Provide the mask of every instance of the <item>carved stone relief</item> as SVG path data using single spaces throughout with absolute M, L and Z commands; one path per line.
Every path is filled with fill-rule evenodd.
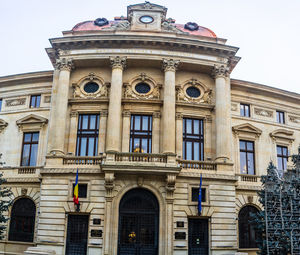
M 141 73 L 140 75 L 132 79 L 133 80 L 129 83 L 124 83 L 124 93 L 123 91 L 124 98 L 128 98 L 145 99 L 159 99 L 160 97 L 160 93 L 161 85 L 156 83 L 155 81 L 144 73 Z M 140 83 L 146 83 L 150 88 L 149 92 L 145 93 L 138 93 L 135 88 L 135 86 Z
M 0 134 L 8 125 L 9 124 L 5 121 L 0 119 Z
M 237 111 L 238 109 L 238 104 L 236 104 L 232 103 L 231 106 L 231 111 Z
M 180 101 L 184 102 L 197 103 L 202 103 L 211 104 L 212 100 L 212 90 L 208 88 L 206 86 L 195 79 L 193 79 L 186 81 L 184 84 L 176 86 L 176 100 L 180 102 Z M 186 91 L 189 87 L 193 87 L 197 88 L 200 92 L 200 96 L 195 98 L 188 95 Z
M 45 96 L 44 99 L 44 103 L 50 103 L 51 101 L 51 96 Z
M 258 108 L 254 108 L 254 111 L 256 115 L 258 115 L 266 117 L 273 117 L 273 111 L 262 109 Z
M 123 20 L 116 22 L 111 25 L 111 26 L 103 28 L 102 30 L 104 31 L 104 30 L 108 31 L 115 30 L 129 30 L 130 28 L 130 24 L 128 20 Z
M 300 121 L 300 117 L 293 116 L 289 115 L 289 120 L 294 123 L 298 123 L 299 125 Z
M 104 81 L 100 77 L 95 75 L 94 73 L 90 73 L 89 75 L 83 78 L 76 83 L 72 83 L 73 89 L 73 97 L 76 98 L 91 98 L 95 99 L 98 98 L 107 98 L 109 94 L 110 83 L 104 83 Z M 93 93 L 89 93 L 84 90 L 84 86 L 89 82 L 93 82 L 97 84 L 99 86 L 98 90 Z
M 16 99 L 6 100 L 6 106 L 9 107 L 15 106 L 24 105 L 26 101 L 26 98 L 20 98 Z

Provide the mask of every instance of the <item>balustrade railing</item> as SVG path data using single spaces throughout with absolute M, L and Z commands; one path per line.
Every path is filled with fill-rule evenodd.
M 237 175 L 239 179 L 239 181 L 244 182 L 257 182 L 259 181 L 259 177 L 261 177 L 257 175 L 241 174 L 237 174 Z
M 152 162 L 167 163 L 167 155 L 163 154 L 159 154 L 143 153 L 116 153 L 115 156 L 115 161 L 119 161 L 136 162 Z
M 194 169 L 211 170 L 217 170 L 217 164 L 213 162 L 207 161 L 202 161 L 184 160 L 178 160 L 179 165 L 183 168 L 190 169 Z
M 66 165 L 98 165 L 102 163 L 103 157 L 104 156 L 65 156 L 63 159 L 63 164 Z
M 18 174 L 35 174 L 36 172 L 37 167 L 19 167 L 18 170 Z

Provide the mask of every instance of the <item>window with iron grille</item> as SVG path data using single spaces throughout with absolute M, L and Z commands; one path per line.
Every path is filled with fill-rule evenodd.
M 8 240 L 13 241 L 29 242 L 33 242 L 34 233 L 35 219 L 36 211 L 36 207 L 34 203 L 31 199 L 25 198 L 20 198 L 14 202 L 11 212 L 10 226 L 9 231 L 9 235 Z
M 39 136 L 39 132 L 31 132 L 29 133 L 24 133 L 23 138 L 22 150 L 21 161 L 21 166 L 36 166 L 37 161 L 38 147 Z
M 98 147 L 99 125 L 99 115 L 97 114 L 80 114 L 79 116 L 78 123 L 77 136 L 76 155 L 79 156 L 96 156 L 98 152 Z
M 254 147 L 254 142 L 250 141 L 240 140 L 240 170 L 241 174 L 247 174 L 254 175 L 255 173 L 255 166 Z
M 245 206 L 240 210 L 238 218 L 239 228 L 239 248 L 257 248 L 256 240 L 258 239 L 258 234 L 253 223 L 251 223 L 251 218 L 252 220 L 251 214 L 255 214 L 259 212 L 259 210 L 252 206 Z
M 285 146 L 281 146 L 277 145 L 277 164 L 278 170 L 282 172 L 287 169 L 288 153 L 288 148 Z
M 250 117 L 250 105 L 246 104 L 242 104 L 241 102 L 240 107 L 240 116 L 246 117 Z
M 192 194 L 191 201 L 194 202 L 198 202 L 199 192 L 199 188 L 193 187 L 192 190 Z M 206 190 L 205 188 L 201 188 L 201 200 L 202 202 L 206 202 Z
M 144 115 L 132 115 L 131 117 L 130 138 L 130 149 L 129 147 L 130 152 L 134 152 L 151 153 L 152 151 L 152 116 Z
M 87 186 L 89 185 L 85 184 L 80 184 L 79 182 L 78 187 L 78 198 L 87 198 Z M 72 197 L 73 197 L 75 185 L 75 183 L 73 183 L 73 188 Z
M 32 95 L 30 99 L 30 107 L 32 108 L 36 108 L 40 107 L 40 105 L 41 95 Z
M 280 111 L 276 111 L 276 117 L 277 123 L 284 124 L 285 124 L 285 119 L 284 112 Z
M 183 121 L 183 159 L 188 160 L 199 160 L 203 161 L 204 159 L 204 143 L 203 124 L 203 120 L 196 119 L 184 118 Z

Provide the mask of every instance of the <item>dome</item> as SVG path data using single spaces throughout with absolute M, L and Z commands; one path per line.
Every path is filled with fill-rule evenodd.
M 173 25 L 178 29 L 181 31 L 190 35 L 201 36 L 215 38 L 217 38 L 216 34 L 211 30 L 207 28 L 200 26 L 199 26 L 195 23 L 188 22 L 187 24 L 178 24 L 174 23 Z M 94 21 L 86 21 L 79 23 L 73 27 L 71 31 L 73 32 L 96 31 L 105 30 L 105 28 L 108 28 L 119 23 L 121 21 L 125 19 L 123 18 L 117 18 L 113 21 L 108 21 L 108 24 L 100 26 L 96 25 Z

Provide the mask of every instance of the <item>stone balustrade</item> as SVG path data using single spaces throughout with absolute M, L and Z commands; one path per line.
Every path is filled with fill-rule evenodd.
M 217 164 L 213 162 L 209 161 L 203 161 L 185 160 L 177 160 L 180 167 L 187 169 L 193 169 L 210 170 L 217 170 Z
M 244 182 L 259 182 L 260 180 L 260 176 L 256 175 L 242 174 L 237 174 L 238 178 L 239 181 Z
M 66 165 L 99 165 L 102 163 L 104 156 L 65 156 L 63 159 L 63 164 Z
M 160 154 L 142 153 L 132 153 L 128 152 L 130 153 L 116 153 L 115 156 L 115 161 L 121 162 L 119 161 L 138 162 L 152 162 L 167 163 L 167 155 L 165 154 Z

